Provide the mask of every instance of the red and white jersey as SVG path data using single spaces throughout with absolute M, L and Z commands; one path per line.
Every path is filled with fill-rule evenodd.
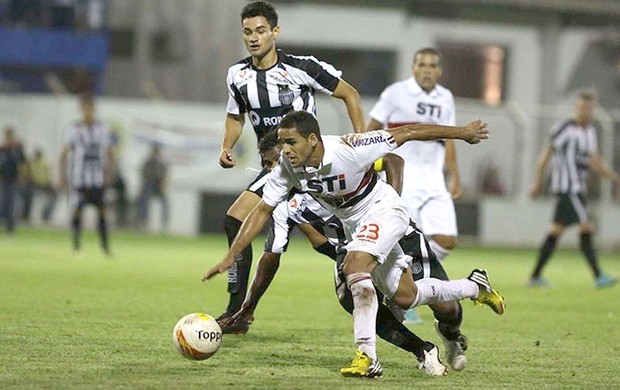
M 323 160 L 318 168 L 307 166 L 294 168 L 283 154 L 278 164 L 270 174 L 263 191 L 263 201 L 273 207 L 286 200 L 290 190 L 294 187 L 299 191 L 307 193 L 316 199 L 347 226 L 347 233 L 351 234 L 357 224 L 376 202 L 393 202 L 406 209 L 404 202 L 390 185 L 380 179 L 374 169 L 374 161 L 393 151 L 398 146 L 390 133 L 381 130 L 359 134 L 354 133 L 341 136 L 322 136 L 324 151 Z
M 391 128 L 418 123 L 454 126 L 456 123 L 454 98 L 450 90 L 440 85 L 436 85 L 435 89 L 428 93 L 422 89 L 413 77 L 389 85 L 381 95 L 379 100 L 370 112 L 370 116 L 375 120 L 383 124 L 385 128 Z M 445 141 L 408 141 L 394 151 L 405 160 L 405 178 L 403 182 L 403 194 L 407 191 L 443 192 L 447 191 L 444 178 L 445 148 Z

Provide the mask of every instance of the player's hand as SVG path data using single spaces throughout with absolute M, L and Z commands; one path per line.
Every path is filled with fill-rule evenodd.
M 534 198 L 540 195 L 542 191 L 542 186 L 540 182 L 541 181 L 535 181 L 530 190 L 530 196 Z
M 489 132 L 487 128 L 487 124 L 481 120 L 477 120 L 472 122 L 465 126 L 460 134 L 460 138 L 470 144 L 476 144 L 485 139 L 489 139 Z
M 232 155 L 232 150 L 228 148 L 223 148 L 221 151 L 219 158 L 219 162 L 220 166 L 226 169 L 234 167 L 236 165 L 236 161 L 234 159 Z
M 203 282 L 210 279 L 216 275 L 220 273 L 222 273 L 229 269 L 234 263 L 234 257 L 229 256 L 215 266 L 210 269 L 205 273 L 201 279 Z

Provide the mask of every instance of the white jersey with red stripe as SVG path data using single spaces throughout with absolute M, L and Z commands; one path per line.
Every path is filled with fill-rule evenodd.
M 273 207 L 285 200 L 290 190 L 294 187 L 299 191 L 308 193 L 345 223 L 350 220 L 358 221 L 375 202 L 386 197 L 394 198 L 403 203 L 394 189 L 378 177 L 373 165 L 374 161 L 393 151 L 398 146 L 389 132 L 380 130 L 359 134 L 347 134 L 343 136 L 322 136 L 324 151 L 323 160 L 318 168 L 307 166 L 293 168 L 283 154 L 278 164 L 271 173 L 264 188 L 263 201 Z
M 422 89 L 412 76 L 408 79 L 390 85 L 383 92 L 379 100 L 370 112 L 370 116 L 375 120 L 381 123 L 387 128 L 392 128 L 409 124 L 421 123 L 454 126 L 456 122 L 454 98 L 450 90 L 438 84 L 429 94 Z M 446 192 L 444 173 L 445 151 L 445 141 L 412 141 L 404 144 L 393 152 L 399 155 L 405 160 L 405 175 L 402 192 L 422 191 L 430 194 Z

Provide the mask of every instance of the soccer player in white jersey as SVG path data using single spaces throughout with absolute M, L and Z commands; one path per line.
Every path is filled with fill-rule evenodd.
M 405 161 L 405 175 L 402 195 L 411 211 L 413 220 L 421 227 L 425 235 L 430 238 L 432 248 L 439 260 L 445 258 L 456 245 L 457 231 L 456 216 L 453 201 L 461 196 L 462 192 L 454 142 L 453 140 L 410 141 L 395 150 Z M 382 93 L 380 98 L 371 111 L 367 131 L 385 128 L 392 128 L 408 124 L 421 123 L 452 126 L 456 124 L 454 98 L 450 90 L 437 83 L 442 73 L 441 53 L 432 48 L 424 48 L 415 53 L 412 68 L 413 76 L 388 86 Z M 450 181 L 448 190 L 445 183 L 444 166 L 448 169 Z
M 577 223 L 579 227 L 581 249 L 594 275 L 596 287 L 601 288 L 614 285 L 618 280 L 602 272 L 599 267 L 597 255 L 592 243 L 593 225 L 586 206 L 587 181 L 590 170 L 610 180 L 616 185 L 620 185 L 620 176 L 603 161 L 598 151 L 596 129 L 591 123 L 593 111 L 597 103 L 596 95 L 589 92 L 581 92 L 577 99 L 575 117 L 560 122 L 551 129 L 550 139 L 539 155 L 534 181 L 531 190 L 532 196 L 538 196 L 542 191 L 543 174 L 548 163 L 552 159 L 552 171 L 551 190 L 558 198 L 551 228 L 540 250 L 538 260 L 530 278 L 529 285 L 533 287 L 547 286 L 548 282 L 542 278 L 542 270 L 553 253 L 557 242 L 567 227 Z
M 304 110 L 314 114 L 316 110 L 315 91 L 338 98 L 344 102 L 354 130 L 361 132 L 364 128 L 363 111 L 358 91 L 340 77 L 342 72 L 332 66 L 313 57 L 288 55 L 276 49 L 276 41 L 280 34 L 277 11 L 269 2 L 257 1 L 246 4 L 241 13 L 241 24 L 244 43 L 250 56 L 229 67 L 227 78 L 229 96 L 226 111 L 225 129 L 219 159 L 220 166 L 227 169 L 235 167 L 236 162 L 233 156 L 233 149 L 241 134 L 247 116 L 259 141 L 270 128 L 275 128 L 285 114 L 294 110 Z M 224 223 L 225 230 L 230 244 L 236 235 L 244 219 L 260 200 L 267 171 L 263 170 L 229 208 Z M 248 245 L 228 272 L 228 290 L 230 297 L 227 309 L 218 319 L 220 323 L 238 310 L 245 297 L 252 259 L 252 248 Z M 245 333 L 248 327 L 232 328 L 222 326 L 223 333 Z
M 98 231 L 102 249 L 107 256 L 111 255 L 109 244 L 105 202 L 105 188 L 110 184 L 114 174 L 115 160 L 111 142 L 113 138 L 108 127 L 102 122 L 95 118 L 95 107 L 94 98 L 88 94 L 80 97 L 80 107 L 83 118 L 70 127 L 66 142 L 62 149 L 60 163 L 60 177 L 61 187 L 69 190 L 71 210 L 71 225 L 73 249 L 76 254 L 81 250 L 81 220 L 83 207 L 90 204 L 96 207 L 98 212 Z
M 462 191 L 454 141 L 450 140 L 410 141 L 394 151 L 405 160 L 405 171 L 402 196 L 410 210 L 411 216 L 429 239 L 430 245 L 440 262 L 455 248 L 458 234 L 455 209 L 453 201 L 461 196 Z M 412 77 L 392 84 L 383 91 L 380 98 L 371 111 L 367 131 L 401 126 L 406 124 L 419 123 L 437 124 L 452 126 L 456 125 L 454 98 L 451 91 L 437 83 L 442 74 L 442 61 L 440 53 L 435 48 L 424 48 L 417 51 L 414 55 L 412 67 Z M 410 323 L 422 322 L 415 310 L 411 309 L 405 315 L 405 322 Z M 445 182 L 444 167 L 448 170 L 450 180 L 448 189 Z
M 282 158 L 269 176 L 264 188 L 262 200 L 249 214 L 224 259 L 202 275 L 205 281 L 232 266 L 238 253 L 258 235 L 276 206 L 287 197 L 292 188 L 307 192 L 343 222 L 348 241 L 343 269 L 354 300 L 354 335 L 358 349 L 351 365 L 340 370 L 344 376 L 375 377 L 383 373 L 376 354 L 375 324 L 378 304 L 374 284 L 392 302 L 404 309 L 415 306 L 470 298 L 479 303 L 489 305 L 497 314 L 503 314 L 505 307 L 503 298 L 491 287 L 485 271 L 476 269 L 465 279 L 450 281 L 428 278 L 414 282 L 409 266 L 412 258 L 404 253 L 398 242 L 411 228 L 408 208 L 392 187 L 378 178 L 373 166 L 375 161 L 409 140 L 461 139 L 473 144 L 489 137 L 485 124 L 479 121 L 473 122 L 464 127 L 456 127 L 433 125 L 409 125 L 389 130 L 382 130 L 358 134 L 351 133 L 344 136 L 322 136 L 317 122 L 313 115 L 303 111 L 296 111 L 286 115 L 279 124 L 278 136 L 283 144 Z

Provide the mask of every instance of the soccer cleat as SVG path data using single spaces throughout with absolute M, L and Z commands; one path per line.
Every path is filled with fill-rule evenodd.
M 467 362 L 467 358 L 465 354 L 467 347 L 468 342 L 466 337 L 461 334 L 454 340 L 448 340 L 440 331 L 439 326 L 439 322 L 435 319 L 435 328 L 438 334 L 442 340 L 444 344 L 446 352 L 446 360 L 454 370 L 459 371 L 463 370 L 465 367 Z
M 405 312 L 404 317 L 404 321 L 401 321 L 405 324 L 409 324 L 411 325 L 416 324 L 420 324 L 424 322 L 415 309 L 410 309 Z
M 529 280 L 528 285 L 528 287 L 550 287 L 550 286 L 549 282 L 541 277 L 533 277 Z
M 618 279 L 610 276 L 606 274 L 600 274 L 596 279 L 596 280 L 595 284 L 596 288 L 603 288 L 610 287 L 614 285 L 618 282 Z
M 380 377 L 383 372 L 382 368 L 378 360 L 374 360 L 360 350 L 356 350 L 356 357 L 352 361 L 351 365 L 346 367 L 341 368 L 341 374 L 346 377 L 362 377 L 369 378 Z
M 429 351 L 424 350 L 424 358 L 418 358 L 418 369 L 423 369 L 428 375 L 433 376 L 440 376 L 447 375 L 447 368 L 440 360 L 439 353 L 439 349 L 434 344 Z
M 233 314 L 226 312 L 217 318 L 216 317 L 216 322 L 220 325 L 223 334 L 235 334 L 242 335 L 247 333 L 249 329 L 251 322 L 247 321 L 233 320 Z
M 479 288 L 479 293 L 477 298 L 472 298 L 475 304 L 483 305 L 487 305 L 493 309 L 497 314 L 502 315 L 505 310 L 505 305 L 504 298 L 495 290 L 491 286 L 486 271 L 481 269 L 474 269 L 467 278 L 477 284 Z

